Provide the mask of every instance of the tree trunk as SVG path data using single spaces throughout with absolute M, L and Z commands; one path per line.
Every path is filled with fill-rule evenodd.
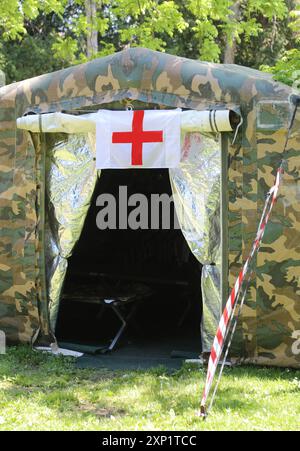
M 5 86 L 6 82 L 6 79 L 5 74 L 0 68 L 0 87 Z
M 85 0 L 85 6 L 87 22 L 87 58 L 91 58 L 97 54 L 98 50 L 98 33 L 96 25 L 97 9 L 96 0 Z
M 227 39 L 226 48 L 225 46 L 224 61 L 222 61 L 226 64 L 234 64 L 237 46 L 236 38 L 232 35 L 231 44 Z M 230 9 L 232 10 L 232 13 L 229 18 L 232 21 L 239 21 L 241 12 L 240 9 L 240 1 L 238 1 L 234 3 Z
M 290 23 L 294 24 L 293 31 L 294 29 L 293 33 L 295 40 L 299 41 L 300 39 L 300 0 L 295 0 L 294 2 L 294 6 L 291 12 L 295 14 L 294 19 L 289 21 Z

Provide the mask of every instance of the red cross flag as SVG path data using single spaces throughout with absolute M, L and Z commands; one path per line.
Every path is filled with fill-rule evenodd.
M 170 168 L 178 166 L 180 159 L 180 109 L 174 110 L 135 110 L 121 111 L 99 110 L 96 127 L 96 168 L 101 169 L 110 168 L 114 169 L 125 168 Z

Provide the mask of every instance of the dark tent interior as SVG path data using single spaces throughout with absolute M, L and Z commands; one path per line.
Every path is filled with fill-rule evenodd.
M 190 352 L 197 356 L 201 350 L 200 340 L 201 302 L 201 266 L 191 252 L 174 218 L 174 205 L 171 206 L 171 221 L 170 228 L 164 230 L 161 218 L 158 229 L 120 229 L 118 222 L 119 187 L 127 186 L 128 197 L 136 193 L 144 194 L 149 201 L 148 220 L 151 225 L 150 194 L 171 193 L 168 170 L 147 169 L 139 170 L 103 170 L 97 183 L 81 236 L 70 258 L 57 322 L 56 335 L 60 342 L 93 344 L 105 351 L 121 326 L 120 313 L 123 318 L 128 318 L 128 324 L 114 346 L 111 355 L 116 355 L 123 349 L 139 350 L 139 352 L 161 352 L 164 348 L 167 354 L 173 351 L 185 351 L 188 358 Z M 97 197 L 103 193 L 110 193 L 116 198 L 117 224 L 116 229 L 101 230 L 97 227 L 96 218 L 102 207 L 96 205 Z M 136 207 L 128 207 L 128 213 Z M 120 300 L 116 304 L 109 300 Z

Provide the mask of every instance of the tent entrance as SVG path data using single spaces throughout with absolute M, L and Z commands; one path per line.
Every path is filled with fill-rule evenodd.
M 179 337 L 180 328 L 186 327 L 183 337 L 194 331 L 198 352 L 208 352 L 221 314 L 221 272 L 223 256 L 221 252 L 221 216 L 220 212 L 221 152 L 220 134 L 183 131 L 181 137 L 182 159 L 178 167 L 167 170 L 126 169 L 97 171 L 95 161 L 95 133 L 44 133 L 46 164 L 45 255 L 46 283 L 51 328 L 56 334 L 59 340 L 97 342 L 104 346 L 114 338 L 120 324 L 131 312 L 129 303 L 122 304 L 124 311 L 122 318 L 109 304 L 103 309 L 100 301 L 140 297 L 139 302 L 135 298 L 132 305 L 137 304 L 136 313 L 132 314 L 126 332 L 127 336 L 140 328 L 145 336 L 150 337 L 153 332 L 156 338 L 161 334 L 170 337 L 172 326 L 174 336 Z M 153 226 L 150 209 L 146 226 L 125 228 L 118 222 L 119 208 L 116 204 L 116 225 L 105 230 L 99 230 L 95 223 L 99 213 L 98 197 L 104 194 L 119 199 L 121 186 L 127 189 L 127 199 L 136 194 L 144 195 L 148 201 L 152 194 L 173 196 L 179 223 L 165 226 L 163 216 L 159 225 Z M 164 325 L 156 332 L 160 320 Z M 129 203 L 128 212 L 128 222 L 131 212 Z
M 143 195 L 148 202 L 148 226 L 153 222 L 151 206 L 151 194 L 172 196 L 168 170 L 150 169 L 152 170 L 102 170 L 100 178 L 97 182 L 81 235 L 68 262 L 68 267 L 58 314 L 56 329 L 57 339 L 61 342 L 88 344 L 103 351 L 112 347 L 115 356 L 169 356 L 176 351 L 188 357 L 192 354 L 196 357 L 201 351 L 200 325 L 202 312 L 201 283 L 201 274 L 202 266 L 192 253 L 178 225 L 172 203 L 168 213 L 170 221 L 168 229 L 163 221 L 167 217 L 161 213 L 156 228 L 147 227 L 135 229 L 129 228 L 121 229 L 119 215 L 122 189 L 126 188 L 128 199 L 135 194 Z M 96 219 L 102 209 L 97 200 L 104 193 L 112 196 L 116 201 L 117 212 L 116 227 L 99 230 Z M 128 323 L 121 332 L 122 319 Z M 128 217 L 135 207 L 128 206 Z

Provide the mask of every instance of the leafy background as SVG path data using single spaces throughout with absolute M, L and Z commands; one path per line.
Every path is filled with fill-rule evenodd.
M 128 47 L 141 46 L 190 58 L 216 62 L 236 63 L 274 73 L 275 78 L 290 85 L 300 80 L 300 0 L 241 0 L 237 1 L 223 0 L 0 0 L 0 67 L 5 74 L 7 83 L 17 81 L 79 63 L 118 51 Z

